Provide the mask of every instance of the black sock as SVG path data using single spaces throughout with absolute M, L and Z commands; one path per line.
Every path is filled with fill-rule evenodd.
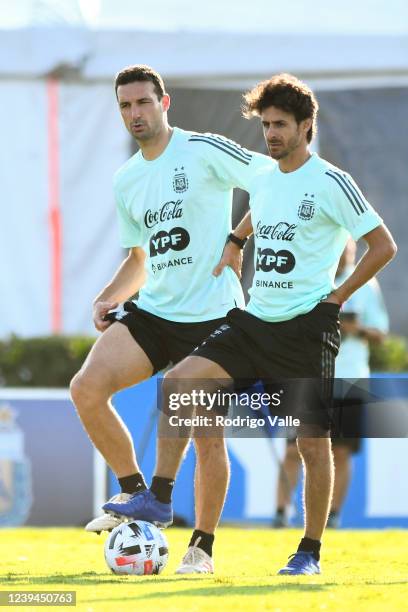
M 321 542 L 317 540 L 314 540 L 310 538 L 304 537 L 301 541 L 298 547 L 298 551 L 302 551 L 312 553 L 316 560 L 319 561 L 320 557 Z
M 329 513 L 329 518 L 337 518 L 339 513 L 337 510 L 331 510 Z
M 160 503 L 170 503 L 173 489 L 175 482 L 173 479 L 166 478 L 154 476 L 152 482 L 150 489 Z
M 212 549 L 214 541 L 215 536 L 199 530 L 194 530 L 190 541 L 189 546 L 195 546 L 204 550 L 212 558 Z
M 285 508 L 283 507 L 278 507 L 276 513 L 277 516 L 282 517 L 285 515 Z
M 125 477 L 119 478 L 118 481 L 121 488 L 121 493 L 127 493 L 131 494 L 145 490 L 147 487 L 142 473 L 139 472 Z

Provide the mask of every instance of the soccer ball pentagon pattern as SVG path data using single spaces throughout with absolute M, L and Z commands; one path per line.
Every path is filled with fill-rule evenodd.
M 168 543 L 162 532 L 153 524 L 138 520 L 128 523 L 122 523 L 113 530 L 105 543 L 105 561 L 114 574 L 146 575 L 159 574 L 167 564 L 168 558 Z

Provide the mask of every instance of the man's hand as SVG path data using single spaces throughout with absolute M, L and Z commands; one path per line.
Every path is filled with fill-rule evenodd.
M 219 262 L 212 272 L 214 276 L 218 277 L 222 272 L 226 266 L 229 266 L 236 274 L 239 279 L 241 279 L 241 272 L 242 268 L 243 254 L 242 250 L 237 245 L 232 242 L 228 242 L 224 247 L 223 253 L 221 258 Z
M 325 300 L 322 300 L 323 304 L 325 302 L 337 304 L 337 305 L 341 306 L 343 302 L 336 293 L 335 291 L 334 291 L 330 293 Z
M 96 301 L 93 306 L 93 321 L 96 329 L 101 332 L 105 331 L 112 323 L 111 321 L 105 321 L 104 318 L 107 313 L 118 306 L 118 303 L 102 301 Z

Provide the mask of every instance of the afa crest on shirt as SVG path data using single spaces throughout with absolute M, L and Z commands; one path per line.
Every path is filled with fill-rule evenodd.
M 188 178 L 184 170 L 184 165 L 180 169 L 175 167 L 175 174 L 173 178 L 173 188 L 176 193 L 182 193 L 186 192 L 189 186 Z
M 310 194 L 305 193 L 305 198 L 301 202 L 298 208 L 298 217 L 302 220 L 308 221 L 312 219 L 315 213 L 315 209 L 314 194 L 308 195 Z

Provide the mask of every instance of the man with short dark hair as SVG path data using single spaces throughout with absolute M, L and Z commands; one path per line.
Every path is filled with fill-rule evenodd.
M 159 73 L 149 66 L 140 64 L 142 65 L 132 65 L 124 68 L 116 74 L 114 86 L 115 86 L 115 93 L 118 100 L 118 90 L 119 86 L 137 82 L 152 82 L 156 96 L 159 101 L 166 95 L 164 81 Z
M 199 134 L 170 127 L 167 120 L 170 98 L 158 73 L 148 66 L 136 65 L 124 69 L 116 76 L 115 91 L 124 124 L 141 149 L 123 165 L 115 175 L 114 186 L 122 247 L 129 249 L 129 254 L 112 279 L 94 300 L 94 324 L 102 332 L 81 369 L 71 381 L 72 397 L 86 431 L 118 478 L 122 492 L 114 501 L 125 501 L 137 492 L 142 492 L 143 509 L 141 516 L 163 527 L 172 523 L 172 512 L 169 504 L 174 478 L 154 477 L 151 489 L 147 488 L 136 458 L 130 433 L 110 402 L 111 396 L 119 390 L 142 381 L 186 356 L 223 322 L 227 311 L 244 303 L 239 279 L 242 241 L 230 234 L 233 187 L 245 188 L 258 168 L 272 164 L 267 156 L 250 152 L 224 137 L 211 134 Z M 201 438 L 194 441 L 197 456 L 196 485 L 196 527 L 190 541 L 195 547 L 194 557 L 182 563 L 181 573 L 213 573 L 212 548 L 215 530 L 222 510 L 229 478 L 229 467 L 224 439 Z M 119 518 L 106 513 L 85 526 L 88 531 L 110 530 L 123 521 Z M 139 300 L 130 300 L 138 292 Z M 124 306 L 114 311 L 122 301 Z
M 342 303 L 392 259 L 397 250 L 392 237 L 350 176 L 310 151 L 308 146 L 313 136 L 318 106 L 312 91 L 294 76 L 282 74 L 263 82 L 245 95 L 245 116 L 259 115 L 270 155 L 279 165 L 259 170 L 249 184 L 251 216 L 255 240 L 255 274 L 246 311 L 235 308 L 228 313 L 227 322 L 188 357 L 172 369 L 165 377 L 164 396 L 173 391 L 191 393 L 195 388 L 190 381 L 205 379 L 206 389 L 212 379 L 214 389 L 219 388 L 218 380 L 239 387 L 243 379 L 257 381 L 294 379 L 287 391 L 306 389 L 297 398 L 299 405 L 291 404 L 290 410 L 299 408 L 298 448 L 305 466 L 304 500 L 305 510 L 305 532 L 297 551 L 279 573 L 291 575 L 321 573 L 319 564 L 321 539 L 327 519 L 332 492 L 333 478 L 329 411 L 334 364 L 340 342 L 338 314 Z M 162 437 L 159 441 L 156 475 L 175 479 L 187 439 Z M 368 249 L 349 278 L 334 290 L 334 278 L 340 256 L 350 234 L 354 239 L 365 238 Z M 106 504 L 105 509 L 138 519 L 137 495 L 125 504 Z M 243 238 L 244 229 L 238 226 L 234 233 Z

